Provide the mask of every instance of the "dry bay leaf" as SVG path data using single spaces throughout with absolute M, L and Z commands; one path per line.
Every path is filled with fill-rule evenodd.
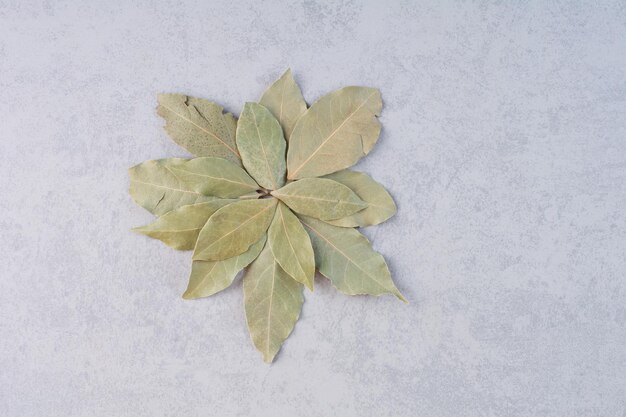
M 265 91 L 260 100 L 259 103 L 267 108 L 278 120 L 283 129 L 285 139 L 288 141 L 295 124 L 300 117 L 307 109 L 307 105 L 303 97 L 300 89 L 293 77 L 290 69 L 289 69 Z
M 193 299 L 210 296 L 227 288 L 232 284 L 238 272 L 239 272 L 257 258 L 266 243 L 266 236 L 264 235 L 258 242 L 254 244 L 245 252 L 234 257 L 218 261 L 193 261 L 191 273 L 187 289 L 183 295 L 183 299 Z
M 339 291 L 352 295 L 366 294 L 373 295 L 392 294 L 402 301 L 406 302 L 406 300 L 395 286 L 383 257 L 372 249 L 370 242 L 360 233 L 356 229 L 337 227 L 309 217 L 299 216 L 310 237 L 315 253 L 316 265 L 320 273 L 327 277 Z
M 377 118 L 382 108 L 381 92 L 372 88 L 352 86 L 340 89 L 325 95 L 312 105 L 298 120 L 291 135 L 287 159 L 288 179 L 298 179 L 326 175 L 351 166 L 370 152 L 377 140 L 380 132 L 380 124 Z
M 257 349 L 262 353 L 264 361 L 269 363 L 273 361 L 282 344 L 292 331 L 299 317 L 304 299 L 303 294 L 303 285 L 291 278 L 280 266 L 276 261 L 268 245 L 267 244 L 260 255 L 249 267 L 244 278 L 244 305 L 249 332 L 252 340 Z
M 310 216 L 324 220 L 332 220 L 341 218 L 362 210 L 367 207 L 367 203 L 363 201 L 348 187 L 333 180 L 322 178 L 307 178 L 298 181 L 292 182 L 280 189 L 272 192 L 271 194 L 282 201 L 293 210 L 298 213 Z
M 285 183 L 286 164 L 285 160 L 286 144 L 280 124 L 268 109 L 257 103 L 249 102 L 245 104 L 237 126 L 236 137 L 236 142 L 239 149 L 244 167 L 250 174 L 262 187 L 272 190 L 279 188 Z
M 276 260 L 285 272 L 299 282 L 306 285 L 312 292 L 315 272 L 315 262 L 313 250 L 309 237 L 299 220 L 284 203 L 279 202 L 273 220 L 268 229 L 268 243 Z
M 146 161 L 129 169 L 130 185 L 129 193 L 135 202 L 157 216 L 162 215 L 176 208 L 187 205 L 214 200 L 215 197 L 206 196 L 196 191 L 173 173 L 172 168 L 184 163 L 188 160 L 177 158 L 167 158 L 169 159 L 152 160 Z
M 194 248 L 199 233 L 206 223 L 212 214 L 222 207 L 237 200 L 216 199 L 209 202 L 193 204 L 180 207 L 168 212 L 150 224 L 142 227 L 132 229 L 137 232 L 162 241 L 169 246 L 175 249 L 182 250 L 190 250 Z
M 194 158 L 172 167 L 173 172 L 182 180 L 190 186 L 196 191 L 202 194 L 223 198 L 231 198 L 238 197 L 255 192 L 259 187 L 257 183 L 248 175 L 244 169 L 230 161 L 225 159 L 212 157 L 202 157 L 200 158 Z
M 234 116 L 229 113 L 224 113 L 224 109 L 215 103 L 202 99 L 180 94 L 159 94 L 157 112 L 166 122 L 165 130 L 174 141 L 194 155 L 200 157 L 205 156 L 225 158 L 241 166 L 240 156 L 235 144 L 235 133 L 237 122 Z
M 242 200 L 223 207 L 211 216 L 199 235 L 193 255 L 193 260 L 213 261 L 227 259 L 247 251 L 250 246 L 259 240 L 266 231 L 273 217 L 277 202 L 275 199 L 262 199 L 258 200 Z
M 392 198 L 383 186 L 366 174 L 360 172 L 348 170 L 343 170 L 324 177 L 346 185 L 368 204 L 367 208 L 346 217 L 334 220 L 329 220 L 328 223 L 338 226 L 345 227 L 364 227 L 379 224 L 387 220 L 396 213 L 396 206 Z
M 129 169 L 130 193 L 135 202 L 160 217 L 150 224 L 134 230 L 182 250 L 193 249 L 191 274 L 183 299 L 193 299 L 212 295 L 230 286 L 240 271 L 247 268 L 243 283 L 246 320 L 252 340 L 266 362 L 272 362 L 297 321 L 302 310 L 304 285 L 313 290 L 315 269 L 327 277 L 338 290 L 349 295 L 367 294 L 374 295 L 391 294 L 407 302 L 394 284 L 384 258 L 374 250 L 367 238 L 354 229 L 381 223 L 395 214 L 397 206 L 385 188 L 366 174 L 346 169 L 370 152 L 378 139 L 381 127 L 378 118 L 382 108 L 380 92 L 374 88 L 351 86 L 334 91 L 320 98 L 309 109 L 289 69 L 264 92 L 258 103 L 246 103 L 239 120 L 215 103 L 181 94 L 159 94 L 157 112 L 165 121 L 165 129 L 175 142 L 198 157 L 193 159 L 171 158 L 145 162 Z

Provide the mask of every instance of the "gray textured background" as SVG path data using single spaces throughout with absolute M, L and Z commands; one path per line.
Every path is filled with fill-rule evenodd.
M 463 416 L 625 416 L 626 405 L 626 10 L 623 1 L 592 6 L 566 2 L 430 3 L 368 1 L 298 2 L 283 7 L 276 2 L 84 1 L 0 1 L 0 254 L 0 415 L 7 416 Z M 308 294 L 300 322 L 273 365 L 265 366 L 246 333 L 240 282 L 213 299 L 182 301 L 191 257 L 128 231 L 152 218 L 127 196 L 127 168 L 146 159 L 186 155 L 167 138 L 154 111 L 156 92 L 183 92 L 213 99 L 238 115 L 244 101 L 253 100 L 289 65 L 310 102 L 343 84 L 378 86 L 384 95 L 383 134 L 376 148 L 359 166 L 391 189 L 400 209 L 393 221 L 365 231 L 388 260 L 399 289 L 412 301 L 408 307 L 391 297 L 371 298 L 341 296 L 321 277 L 314 295 Z

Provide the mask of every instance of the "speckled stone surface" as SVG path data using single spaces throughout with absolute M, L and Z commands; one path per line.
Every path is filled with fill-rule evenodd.
M 626 402 L 626 9 L 622 1 L 585 6 L 578 2 L 461 2 L 309 1 L 289 3 L 249 1 L 0 1 L 0 254 L 0 416 L 65 416 L 306 416 L 625 416 Z M 146 159 L 187 155 L 167 138 L 154 111 L 156 92 L 183 92 L 215 100 L 236 114 L 286 68 L 291 66 L 309 102 L 340 86 L 356 84 L 380 87 L 384 100 L 383 133 L 376 149 L 357 166 L 390 188 L 400 210 L 392 221 L 365 231 L 388 262 L 398 286 L 411 302 L 408 306 L 390 298 L 345 297 L 318 276 L 315 294 L 308 293 L 300 322 L 272 366 L 265 365 L 246 334 L 240 282 L 216 297 L 190 302 L 181 298 L 190 269 L 190 257 L 128 230 L 152 219 L 127 196 L 127 168 Z

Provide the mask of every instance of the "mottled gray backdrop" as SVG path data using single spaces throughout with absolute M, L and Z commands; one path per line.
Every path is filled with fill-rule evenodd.
M 0 415 L 9 417 L 168 416 L 434 416 L 624 416 L 626 412 L 626 9 L 625 2 L 516 2 L 308 1 L 284 3 L 267 1 L 0 1 L 0 277 Z M 314 295 L 308 292 L 301 319 L 273 365 L 265 365 L 246 333 L 240 282 L 214 298 L 186 302 L 181 298 L 190 269 L 190 257 L 128 230 L 152 219 L 129 199 L 127 168 L 146 159 L 187 155 L 168 139 L 154 110 L 156 92 L 182 92 L 215 100 L 237 115 L 245 101 L 253 100 L 289 66 L 309 102 L 338 87 L 353 84 L 379 87 L 384 98 L 383 133 L 374 151 L 357 166 L 390 188 L 400 210 L 394 220 L 365 232 L 386 257 L 398 286 L 412 303 L 407 306 L 392 298 L 347 297 L 319 277 Z

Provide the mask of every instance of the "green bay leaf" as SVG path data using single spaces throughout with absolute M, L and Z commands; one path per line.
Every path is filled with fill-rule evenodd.
M 379 224 L 385 221 L 391 217 L 396 213 L 396 206 L 392 198 L 383 186 L 364 173 L 348 170 L 343 170 L 323 177 L 336 181 L 345 185 L 353 191 L 364 201 L 369 205 L 365 209 L 343 218 L 328 221 L 328 223 L 338 226 L 345 227 L 364 227 Z
M 222 158 L 208 157 L 201 157 L 188 160 L 172 168 L 173 172 L 182 180 L 188 184 L 196 191 L 202 194 L 223 198 L 231 198 L 238 197 L 255 192 L 259 187 L 255 181 L 248 175 L 244 169 L 230 161 Z
M 259 240 L 267 230 L 273 217 L 277 202 L 275 198 L 254 200 L 243 200 L 228 205 L 220 209 L 211 216 L 199 235 L 193 255 L 193 260 L 201 260 L 210 261 L 227 259 L 247 251 L 249 247 Z
M 351 189 L 344 185 L 333 180 L 322 178 L 306 178 L 288 184 L 282 188 L 271 193 L 274 196 L 282 201 L 293 210 L 298 213 L 324 220 L 332 220 L 341 218 L 362 210 L 367 207 L 367 203 L 361 200 Z
M 298 219 L 285 204 L 279 202 L 272 222 L 268 230 L 268 243 L 276 260 L 285 272 L 299 282 L 305 285 L 312 291 L 315 272 L 315 262 L 313 250 L 308 234 Z
M 268 245 L 267 244 L 257 259 L 253 262 L 246 272 L 243 285 L 244 293 L 244 305 L 249 332 L 254 345 L 262 354 L 264 361 L 268 363 L 272 362 L 280 347 L 292 331 L 299 317 L 304 300 L 303 293 L 303 285 L 291 278 L 280 266 L 276 261 Z
M 234 257 L 218 261 L 193 261 L 191 273 L 187 289 L 183 295 L 183 299 L 193 299 L 210 296 L 227 288 L 232 284 L 238 272 L 251 263 L 260 253 L 266 242 L 266 236 L 263 236 L 258 242 L 254 244 L 245 252 Z
M 285 160 L 286 144 L 280 124 L 268 109 L 259 104 L 250 102 L 245 104 L 237 126 L 236 135 L 236 141 L 244 166 L 250 175 L 264 188 L 274 190 L 282 186 L 285 181 L 286 164 Z
M 372 295 L 392 294 L 402 301 L 406 302 L 406 300 L 395 286 L 388 268 L 382 255 L 374 251 L 369 241 L 355 229 L 334 226 L 309 217 L 299 216 L 309 235 L 314 249 L 317 267 L 320 273 L 327 277 L 339 291 L 351 295 L 367 294 Z
M 382 108 L 381 92 L 372 88 L 352 86 L 340 89 L 325 95 L 312 105 L 298 120 L 291 135 L 287 161 L 289 179 L 299 179 L 309 177 L 316 177 L 332 173 L 351 166 L 370 152 L 377 140 L 381 129 L 377 118 Z
M 224 109 L 217 104 L 206 100 L 180 94 L 159 94 L 157 112 L 166 121 L 165 130 L 174 141 L 194 155 L 201 157 L 218 157 L 227 159 L 241 166 L 239 153 L 236 146 L 235 135 L 237 121 L 231 113 L 224 113 Z
M 204 226 L 212 214 L 222 207 L 237 200 L 217 199 L 209 202 L 183 206 L 168 212 L 150 224 L 142 227 L 134 228 L 133 231 L 137 232 L 162 241 L 167 245 L 175 249 L 182 250 L 190 250 L 194 248 L 200 231 Z
M 303 97 L 300 89 L 293 77 L 290 69 L 289 69 L 265 91 L 260 100 L 259 103 L 267 108 L 278 120 L 283 130 L 285 138 L 288 141 L 292 131 L 297 121 L 300 117 L 307 109 L 307 105 Z
M 206 196 L 196 191 L 186 183 L 176 176 L 172 168 L 183 164 L 188 160 L 177 158 L 163 159 L 146 161 L 129 169 L 130 185 L 129 193 L 136 203 L 152 213 L 159 216 L 181 206 L 214 200 L 215 197 Z

